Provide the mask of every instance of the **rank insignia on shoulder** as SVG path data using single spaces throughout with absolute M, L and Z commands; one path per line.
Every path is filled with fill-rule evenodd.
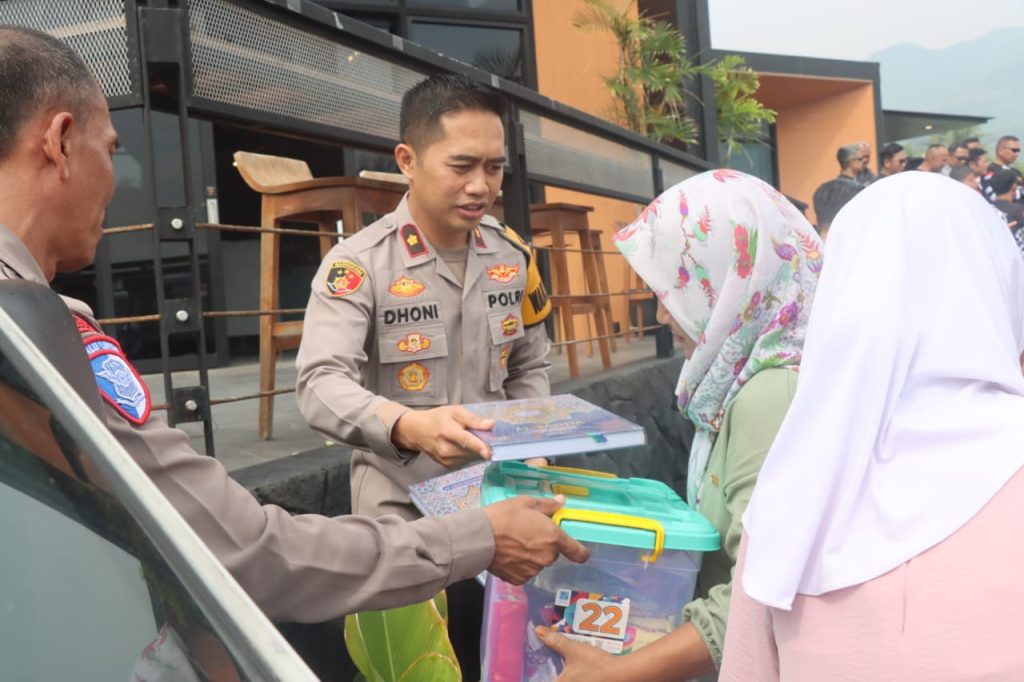
M 103 397 L 116 411 L 133 424 L 141 425 L 146 423 L 150 415 L 152 403 L 148 388 L 136 370 L 123 355 L 119 346 L 110 337 L 94 336 L 86 340 L 86 349 L 89 354 L 88 358 L 100 392 Z
M 520 322 L 518 317 L 514 314 L 510 314 L 504 318 L 501 323 L 502 329 L 502 334 L 507 337 L 514 336 L 518 331 Z
M 400 236 L 410 257 L 417 257 L 425 255 L 428 251 L 426 243 L 416 224 L 409 223 L 400 228 Z
M 414 279 L 404 276 L 402 276 L 391 284 L 388 291 L 395 296 L 404 297 L 410 297 L 415 296 L 421 293 L 426 289 L 426 285 Z
M 487 269 L 487 275 L 490 280 L 502 283 L 508 283 L 514 280 L 519 275 L 520 269 L 520 265 L 516 264 L 499 264 Z
M 366 277 L 366 270 L 351 261 L 335 261 L 331 265 L 326 277 L 326 287 L 331 294 L 337 297 L 350 295 L 359 289 Z
M 418 332 L 408 334 L 398 342 L 397 347 L 400 352 L 414 354 L 427 350 L 432 346 L 431 342 L 429 338 Z
M 417 392 L 421 391 L 426 387 L 430 374 L 429 370 L 419 363 L 414 362 L 405 366 L 398 371 L 398 382 L 402 389 L 411 392 Z

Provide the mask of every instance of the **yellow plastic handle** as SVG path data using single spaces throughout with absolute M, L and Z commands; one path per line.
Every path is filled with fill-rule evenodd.
M 615 474 L 604 472 L 587 470 L 580 468 L 568 467 L 549 465 L 545 465 L 537 468 L 544 470 L 565 473 L 585 475 L 600 478 L 614 479 L 619 478 Z
M 645 562 L 654 563 L 660 558 L 664 548 L 664 528 L 657 520 L 610 512 L 561 508 L 551 517 L 556 524 L 560 526 L 563 521 L 574 521 L 650 531 L 655 534 L 655 545 L 652 554 L 641 556 Z

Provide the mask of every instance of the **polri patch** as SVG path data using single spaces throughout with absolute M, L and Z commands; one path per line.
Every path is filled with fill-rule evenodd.
M 498 308 L 503 308 L 515 306 L 519 306 L 522 302 L 523 298 L 523 289 L 514 290 L 492 291 L 487 294 L 487 304 L 489 311 Z
M 335 261 L 331 265 L 326 277 L 326 285 L 329 292 L 336 297 L 342 297 L 352 294 L 360 288 L 366 277 L 366 271 L 358 265 L 350 261 Z
M 487 275 L 490 280 L 502 283 L 508 283 L 514 280 L 519 274 L 520 270 L 520 266 L 516 264 L 499 264 L 487 269 Z
M 430 338 L 418 332 L 414 332 L 408 334 L 398 342 L 397 347 L 400 352 L 414 354 L 427 350 L 432 346 Z
M 403 390 L 411 392 L 418 392 L 424 390 L 429 379 L 430 373 L 428 369 L 419 363 L 414 362 L 405 366 L 398 371 L 398 380 L 399 384 Z
M 426 285 L 414 279 L 403 276 L 393 282 L 389 288 L 389 292 L 395 296 L 404 297 L 410 297 L 415 296 L 425 291 Z
M 127 420 L 136 425 L 141 425 L 146 423 L 150 415 L 152 404 L 148 388 L 136 370 L 127 360 L 115 344 L 111 344 L 108 337 L 91 337 L 86 345 L 86 349 L 93 348 L 88 357 L 100 392 L 104 399 Z
M 428 249 L 425 241 L 421 233 L 415 224 L 410 223 L 403 226 L 400 231 L 400 236 L 410 257 L 419 257 L 428 253 Z
M 518 331 L 520 322 L 518 317 L 514 314 L 510 314 L 504 318 L 501 323 L 502 329 L 502 334 L 507 337 L 514 336 Z

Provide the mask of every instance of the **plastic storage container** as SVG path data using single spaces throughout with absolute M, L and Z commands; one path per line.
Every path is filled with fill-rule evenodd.
M 719 535 L 709 521 L 686 505 L 672 489 L 660 482 L 644 479 L 620 479 L 608 474 L 558 467 L 533 468 L 519 462 L 503 462 L 490 466 L 485 474 L 481 500 L 484 506 L 521 494 L 542 497 L 564 494 L 567 502 L 554 518 L 566 532 L 592 550 L 590 561 L 579 565 L 562 558 L 520 588 L 489 575 L 487 580 L 482 645 L 483 682 L 547 682 L 556 678 L 562 667 L 561 658 L 542 645 L 533 632 L 536 626 L 549 627 L 569 637 L 599 647 L 614 654 L 627 653 L 650 643 L 682 626 L 682 609 L 693 597 L 703 554 L 719 548 Z

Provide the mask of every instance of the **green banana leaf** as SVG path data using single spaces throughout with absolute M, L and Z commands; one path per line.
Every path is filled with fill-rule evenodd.
M 365 612 L 347 616 L 345 622 L 345 641 L 350 657 L 361 673 L 356 681 L 377 682 L 414 682 L 418 680 L 429 680 L 439 682 L 461 682 L 462 675 L 447 634 L 447 604 L 445 592 L 441 592 L 431 600 L 395 609 Z

